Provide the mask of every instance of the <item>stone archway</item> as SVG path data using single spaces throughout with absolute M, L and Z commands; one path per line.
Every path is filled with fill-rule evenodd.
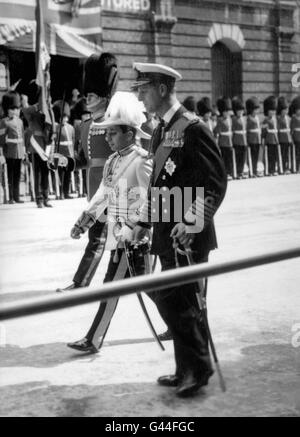
M 245 42 L 244 37 L 238 25 L 214 24 L 209 32 L 208 41 L 209 45 L 211 48 L 211 61 L 212 69 L 211 73 L 212 87 L 212 97 L 214 101 L 223 96 L 230 97 L 238 96 L 242 97 L 243 92 L 242 81 L 242 51 L 245 46 Z

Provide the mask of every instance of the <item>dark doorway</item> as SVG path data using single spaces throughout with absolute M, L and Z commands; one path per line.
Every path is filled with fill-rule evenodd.
M 66 97 L 68 101 L 70 99 L 72 90 L 76 88 L 82 93 L 83 67 L 84 61 L 80 59 L 74 58 L 70 58 L 59 56 L 51 56 L 51 92 L 53 102 L 63 97 L 64 91 L 66 91 Z
M 29 82 L 34 79 L 36 75 L 35 71 L 35 54 L 31 52 L 27 52 L 15 50 L 7 50 L 8 61 L 9 65 L 10 75 L 10 85 L 14 84 L 21 79 L 23 79 L 18 88 L 18 92 L 23 92 L 23 87 L 26 87 Z
M 237 96 L 242 97 L 242 51 L 231 51 L 226 45 L 221 42 L 217 42 L 212 48 L 212 97 L 214 102 L 221 97 L 231 97 Z

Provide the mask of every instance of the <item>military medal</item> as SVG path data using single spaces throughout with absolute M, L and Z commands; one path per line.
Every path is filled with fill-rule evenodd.
M 177 166 L 175 164 L 172 160 L 173 159 L 169 158 L 165 165 L 165 169 L 167 173 L 171 176 L 172 176 L 175 171 Z

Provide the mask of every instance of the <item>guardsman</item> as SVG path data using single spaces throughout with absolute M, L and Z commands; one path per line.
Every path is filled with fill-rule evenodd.
M 91 118 L 82 124 L 81 139 L 81 145 L 76 162 L 76 168 L 87 168 L 87 178 L 88 200 L 92 199 L 97 190 L 102 179 L 104 166 L 108 157 L 110 156 L 111 150 L 105 138 L 105 130 L 97 125 L 103 120 L 110 100 L 115 91 L 118 80 L 118 73 L 117 60 L 114 55 L 107 53 L 103 53 L 100 55 L 92 55 L 87 61 L 85 67 L 85 75 L 84 92 L 87 99 L 87 108 L 92 114 Z M 93 278 L 103 254 L 104 247 L 102 238 L 101 237 L 104 226 L 103 221 L 96 221 L 94 225 L 89 229 L 89 242 L 86 248 L 84 255 L 73 279 L 73 283 L 64 289 L 58 289 L 57 292 L 67 291 L 82 287 L 88 286 Z
M 214 130 L 214 133 L 217 139 L 218 144 L 222 154 L 224 162 L 228 177 L 228 180 L 232 180 L 232 179 L 237 177 L 236 170 L 236 165 L 235 150 L 233 149 L 232 136 L 232 121 L 231 117 L 232 105 L 231 99 L 227 98 L 222 98 L 217 101 L 218 110 L 221 116 L 218 118 L 217 125 Z
M 293 172 L 298 174 L 300 171 L 300 98 L 298 95 L 292 102 L 290 108 L 290 114 L 292 118 L 291 121 L 291 129 L 293 144 Z
M 99 219 L 103 218 L 103 213 L 107 209 L 107 217 L 108 231 L 106 245 L 106 249 L 111 251 L 110 261 L 104 282 L 123 279 L 128 275 L 128 267 L 123 244 L 124 240 L 132 242 L 133 229 L 139 219 L 139 209 L 146 200 L 152 171 L 152 162 L 147 151 L 136 144 L 136 137 L 150 140 L 150 136 L 142 131 L 141 127 L 146 121 L 141 105 L 133 93 L 123 92 L 117 92 L 113 97 L 106 113 L 105 120 L 97 125 L 99 128 L 108 130 L 106 134 L 108 143 L 114 153 L 109 158 L 104 168 L 103 178 L 99 188 L 88 206 L 74 226 L 71 233 L 72 238 L 78 239 L 85 232 Z M 102 346 L 106 333 L 118 303 L 118 299 L 114 298 L 100 304 L 100 307 L 89 331 L 85 338 L 77 342 L 68 344 L 70 348 L 83 352 L 97 352 Z M 135 257 L 141 260 L 141 264 L 135 265 L 135 269 L 141 274 L 143 273 L 143 257 Z
M 197 104 L 197 108 L 198 114 L 200 118 L 206 125 L 213 134 L 214 126 L 215 128 L 212 118 L 212 113 L 213 111 L 210 98 L 208 97 L 203 97 Z
M 159 256 L 163 271 L 189 264 L 186 257 L 177 253 L 177 246 L 191 248 L 195 262 L 199 263 L 208 261 L 209 252 L 217 247 L 213 217 L 224 197 L 227 184 L 227 178 L 221 154 L 210 131 L 198 118 L 194 118 L 178 101 L 175 90 L 176 82 L 182 78 L 180 74 L 172 68 L 157 64 L 134 63 L 134 67 L 137 77 L 133 88 L 138 90 L 139 98 L 144 104 L 147 111 L 160 117 L 161 121 L 152 138 L 152 151 L 154 158 L 154 168 L 147 202 L 141 212 L 141 220 L 134 229 L 134 243 L 141 243 L 153 225 L 152 253 Z M 173 337 L 176 367 L 175 375 L 159 377 L 158 382 L 161 386 L 176 387 L 176 394 L 181 397 L 191 396 L 207 383 L 213 372 L 208 347 L 208 341 L 196 295 L 197 288 L 196 284 L 187 284 L 158 291 L 149 294 L 156 304 L 159 311 Z M 172 199 L 176 192 L 177 198 Z
M 260 109 L 260 105 L 258 100 L 255 96 L 246 101 L 247 121 L 247 139 L 248 147 L 250 148 L 252 165 L 252 176 L 254 177 L 262 175 L 261 169 L 258 169 L 259 157 L 260 150 L 261 146 L 261 128 L 259 116 Z
M 234 116 L 232 118 L 233 145 L 235 152 L 236 156 L 237 174 L 238 179 L 246 178 L 249 173 L 249 168 L 247 164 L 247 141 L 246 120 L 244 116 L 245 107 L 241 99 L 236 97 L 232 101 L 232 107 L 234 112 Z
M 291 125 L 291 120 L 288 114 L 289 110 L 289 106 L 286 97 L 279 97 L 278 102 L 277 112 L 278 118 L 278 137 L 281 150 L 282 161 L 283 171 L 286 174 L 290 174 L 292 167 L 291 161 L 292 153 L 292 139 L 291 130 L 290 123 Z
M 68 122 L 70 115 L 70 108 L 68 103 L 64 103 L 63 116 L 61 118 L 61 113 L 63 102 L 61 101 L 56 101 L 53 105 L 53 110 L 58 132 L 59 128 L 59 123 L 62 122 L 60 140 L 58 147 L 58 152 L 68 160 L 63 163 L 59 163 L 58 167 L 58 171 L 60 183 L 60 199 L 71 199 L 71 196 L 69 195 L 72 171 L 74 170 L 74 161 L 75 155 L 74 151 L 75 137 L 75 132 L 74 127 L 70 124 Z
M 21 167 L 22 160 L 24 160 L 25 156 L 24 129 L 22 120 L 20 118 L 20 109 L 21 103 L 19 94 L 13 91 L 11 91 L 3 96 L 2 103 L 5 118 L 0 121 L 0 148 L 2 148 L 4 156 L 6 160 L 9 192 L 9 204 L 20 203 L 24 202 L 20 200 L 19 189 L 20 185 Z
M 278 139 L 278 126 L 276 114 L 277 114 L 277 99 L 273 96 L 269 96 L 264 102 L 264 112 L 265 118 L 262 124 L 262 145 L 264 149 L 265 163 L 265 174 L 271 176 L 277 176 L 279 168 L 279 161 L 278 148 L 279 144 Z M 277 163 L 278 168 L 275 167 Z
M 38 208 L 44 208 L 42 207 L 52 208 L 52 206 L 49 202 L 49 153 L 47 153 L 47 149 L 52 140 L 50 140 L 51 132 L 50 127 L 47 126 L 45 122 L 45 115 L 40 110 L 38 102 L 40 89 L 33 80 L 29 85 L 27 91 L 29 106 L 22 109 L 23 116 L 28 124 L 28 128 L 26 130 L 26 137 L 28 138 L 28 142 L 26 142 L 26 149 L 30 154 L 30 158 L 32 162 L 33 172 L 35 198 Z

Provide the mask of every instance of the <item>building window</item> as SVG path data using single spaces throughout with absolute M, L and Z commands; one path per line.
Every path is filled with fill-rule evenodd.
M 212 64 L 212 95 L 213 101 L 217 101 L 218 98 L 223 97 L 231 97 L 237 96 L 242 97 L 242 51 L 231 50 L 228 45 L 218 40 L 211 48 Z

